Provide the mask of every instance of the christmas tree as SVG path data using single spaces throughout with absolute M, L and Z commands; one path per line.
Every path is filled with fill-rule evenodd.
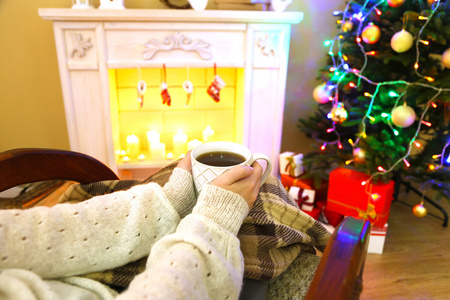
M 312 152 L 305 155 L 303 162 L 309 176 L 326 178 L 330 170 L 346 164 L 368 174 L 373 181 L 401 178 L 406 181 L 419 183 L 421 191 L 435 190 L 435 200 L 450 199 L 450 0 L 356 0 L 348 2 L 344 11 L 336 11 L 338 34 L 335 38 L 324 42 L 328 50 L 328 64 L 318 71 L 321 82 L 314 90 L 314 99 L 319 103 L 316 113 L 308 118 L 299 120 L 299 130 L 317 141 Z

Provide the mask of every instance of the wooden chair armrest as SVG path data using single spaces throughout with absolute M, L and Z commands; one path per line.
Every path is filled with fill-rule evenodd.
M 116 180 L 120 178 L 107 166 L 93 157 L 80 153 L 71 151 L 51 149 L 25 148 L 21 149 L 15 149 L 0 153 L 0 192 L 21 184 L 50 180 L 67 180 L 74 181 L 85 184 L 105 180 Z
M 358 299 L 362 289 L 362 275 L 367 253 L 371 225 L 369 221 L 358 219 L 351 217 L 346 217 L 335 230 L 325 250 L 307 294 L 304 300 L 321 299 L 330 299 L 339 300 Z

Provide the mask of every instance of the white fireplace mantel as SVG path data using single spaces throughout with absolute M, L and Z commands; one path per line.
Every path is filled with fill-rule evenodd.
M 53 21 L 59 68 L 71 149 L 91 155 L 117 170 L 114 148 L 115 139 L 111 122 L 110 91 L 109 87 L 108 70 L 122 68 L 159 68 L 163 63 L 168 67 L 211 67 L 214 63 L 221 67 L 244 68 L 244 92 L 245 102 L 242 114 L 244 125 L 242 143 L 255 152 L 261 152 L 270 156 L 274 163 L 274 175 L 278 170 L 278 157 L 280 150 L 291 25 L 300 23 L 304 15 L 300 12 L 238 11 L 206 10 L 202 11 L 184 10 L 130 9 L 118 10 L 40 8 L 39 14 L 43 19 Z

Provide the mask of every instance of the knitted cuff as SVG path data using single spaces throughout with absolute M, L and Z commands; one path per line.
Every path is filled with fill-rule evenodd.
M 211 220 L 223 228 L 229 231 L 236 236 L 241 226 L 249 211 L 248 203 L 239 195 L 233 192 L 208 184 L 204 188 L 201 192 L 197 201 L 197 205 L 194 207 L 193 212 L 204 216 Z
M 196 201 L 195 191 L 194 189 L 193 178 L 190 172 L 180 168 L 175 168 L 168 182 L 164 185 L 163 190 L 167 197 L 174 207 L 179 214 L 181 219 L 190 213 L 195 205 Z

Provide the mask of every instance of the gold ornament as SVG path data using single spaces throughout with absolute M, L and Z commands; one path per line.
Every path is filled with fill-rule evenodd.
M 409 32 L 403 29 L 392 36 L 390 44 L 391 44 L 392 49 L 398 53 L 403 53 L 407 51 L 412 47 L 414 38 L 413 37 Z
M 335 122 L 340 123 L 344 122 L 347 119 L 348 115 L 348 114 L 343 104 L 341 103 L 337 103 L 332 109 L 330 113 L 330 119 Z
M 443 64 L 446 68 L 450 69 L 450 48 L 446 49 L 448 50 L 445 50 L 442 56 L 442 62 Z
M 342 31 L 348 33 L 346 32 L 351 32 L 353 30 L 353 26 L 354 26 L 353 22 L 349 21 L 346 21 L 342 26 Z
M 398 106 L 392 110 L 391 117 L 392 121 L 396 126 L 404 128 L 409 126 L 413 124 L 415 120 L 416 116 L 414 109 L 406 105 L 400 105 L 402 106 Z
M 388 5 L 391 7 L 399 7 L 404 4 L 405 0 L 387 0 Z
M 323 104 L 329 102 L 330 92 L 328 89 L 328 86 L 327 88 L 326 83 L 322 83 L 315 88 L 313 92 L 313 97 L 318 103 Z
M 374 23 L 369 23 L 369 25 L 364 28 L 361 35 L 364 42 L 369 44 L 373 44 L 377 42 L 378 42 L 381 32 L 378 26 L 373 24 Z
M 362 164 L 365 163 L 365 151 L 363 149 L 359 148 L 355 148 L 353 151 L 354 161 L 356 163 Z
M 422 218 L 420 217 L 425 217 L 427 214 L 427 210 L 423 205 L 423 203 L 422 203 L 415 205 L 413 208 L 413 214 L 417 217 Z

